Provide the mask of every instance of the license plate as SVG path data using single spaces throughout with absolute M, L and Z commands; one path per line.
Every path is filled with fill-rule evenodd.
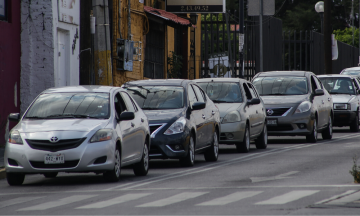
M 63 154 L 48 154 L 46 155 L 45 155 L 44 159 L 44 163 L 47 164 L 64 164 L 65 162 L 65 155 Z
M 276 126 L 277 124 L 277 119 L 268 119 L 267 121 L 267 125 L 272 126 Z

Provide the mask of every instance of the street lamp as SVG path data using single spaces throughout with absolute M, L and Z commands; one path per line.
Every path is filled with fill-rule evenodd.
M 324 2 L 322 1 L 320 1 L 315 4 L 315 9 L 317 13 L 319 13 L 321 20 L 321 31 L 322 35 L 324 33 L 323 30 L 323 23 L 324 7 Z

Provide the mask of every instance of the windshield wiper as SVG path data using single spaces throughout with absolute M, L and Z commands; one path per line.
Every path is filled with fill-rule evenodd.
M 88 115 L 78 114 L 58 114 L 54 115 L 50 115 L 45 117 L 46 118 L 93 118 L 98 119 L 97 117 L 93 117 Z
M 236 103 L 234 101 L 230 101 L 220 100 L 211 100 L 215 103 Z
M 141 108 L 144 110 L 159 110 L 161 108 L 156 108 L 146 107 Z
M 44 117 L 36 116 L 29 116 L 24 118 L 28 119 L 44 119 Z

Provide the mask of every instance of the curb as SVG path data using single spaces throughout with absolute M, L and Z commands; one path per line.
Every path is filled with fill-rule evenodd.
M 6 178 L 6 175 L 5 168 L 0 168 L 0 179 L 2 179 Z

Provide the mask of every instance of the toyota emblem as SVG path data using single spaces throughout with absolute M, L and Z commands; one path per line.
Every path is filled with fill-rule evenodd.
M 272 109 L 268 109 L 267 112 L 267 114 L 271 116 L 272 114 L 273 116 L 274 112 Z
M 51 137 L 50 140 L 50 142 L 55 143 L 59 141 L 58 137 Z

